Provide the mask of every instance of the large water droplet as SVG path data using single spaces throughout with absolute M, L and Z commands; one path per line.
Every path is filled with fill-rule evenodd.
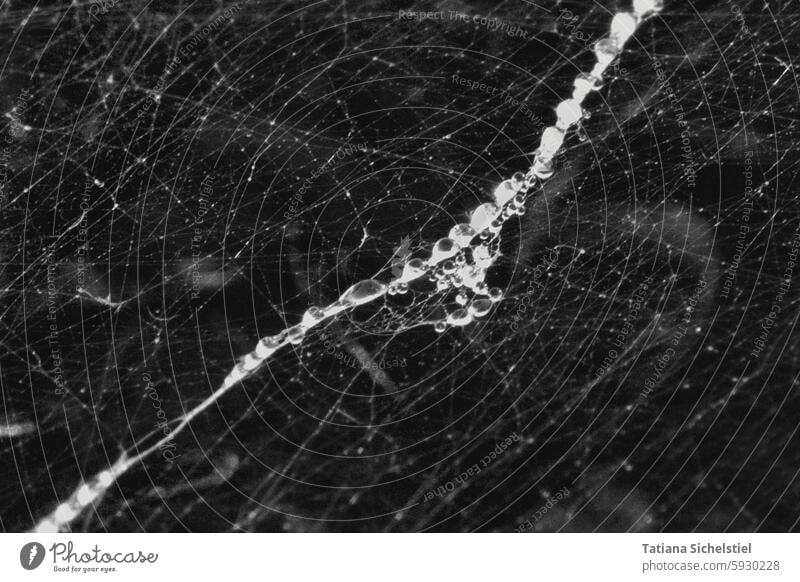
M 604 65 L 608 64 L 615 59 L 619 52 L 620 48 L 613 38 L 606 37 L 597 41 L 594 46 L 595 54 L 599 63 Z
M 504 205 L 513 198 L 519 188 L 512 180 L 505 180 L 498 185 L 494 192 L 494 198 L 497 205 L 502 206 Z
M 312 305 L 304 314 L 301 323 L 301 325 L 307 328 L 312 327 L 317 324 L 325 318 L 325 312 L 318 307 Z
M 552 159 L 541 156 L 537 153 L 531 170 L 535 176 L 541 179 L 546 179 L 552 176 L 554 172 L 554 164 Z
M 473 318 L 467 310 L 463 308 L 459 308 L 448 314 L 447 319 L 447 323 L 454 326 L 465 326 L 472 322 Z
M 360 281 L 349 288 L 343 294 L 339 300 L 354 306 L 368 303 L 385 294 L 388 286 L 374 279 L 369 279 Z
M 458 224 L 451 229 L 449 233 L 449 238 L 455 241 L 459 246 L 467 246 L 476 234 L 476 231 L 468 224 L 461 223 L 463 224 Z
M 258 343 L 255 350 L 257 356 L 262 359 L 266 358 L 273 354 L 282 344 L 283 336 L 269 336 L 261 339 Z
M 436 264 L 457 254 L 461 248 L 452 238 L 443 238 L 438 240 L 432 251 L 431 259 L 428 261 L 432 264 Z
M 424 275 L 426 273 L 424 263 L 420 258 L 414 258 L 405 263 L 402 274 L 400 278 L 401 281 L 406 282 L 414 280 Z
M 487 314 L 491 309 L 492 304 L 491 300 L 483 298 L 479 298 L 472 301 L 469 307 L 469 312 L 475 317 L 481 317 Z
M 286 336 L 289 343 L 296 345 L 301 343 L 305 337 L 306 331 L 303 326 L 298 324 L 289 328 L 286 330 L 287 336 Z
M 336 301 L 325 307 L 324 311 L 325 317 L 331 317 L 348 309 L 352 307 L 352 303 L 340 300 Z
M 476 232 L 480 232 L 486 230 L 494 219 L 500 214 L 500 208 L 495 204 L 490 202 L 482 204 L 473 211 L 470 220 L 470 225 Z

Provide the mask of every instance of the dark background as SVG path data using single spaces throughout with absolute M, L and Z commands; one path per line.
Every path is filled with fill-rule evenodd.
M 642 24 L 600 93 L 588 97 L 583 139 L 568 137 L 557 174 L 535 196 L 524 216 L 505 224 L 501 258 L 489 277 L 506 295 L 487 319 L 437 335 L 429 322 L 455 304 L 428 284 L 341 317 L 274 360 L 176 435 L 174 463 L 155 454 L 126 474 L 72 527 L 87 531 L 512 531 L 529 519 L 533 531 L 786 531 L 798 529 L 798 268 L 761 353 L 751 353 L 779 291 L 797 230 L 798 14 L 790 2 L 667 2 L 663 14 Z M 0 529 L 28 530 L 86 479 L 144 440 L 159 422 L 144 376 L 151 377 L 166 418 L 175 419 L 201 402 L 257 340 L 297 322 L 306 306 L 331 303 L 351 283 L 374 274 L 388 281 L 394 252 L 407 238 L 417 257 L 490 195 L 498 181 L 528 167 L 543 126 L 554 122 L 553 107 L 571 92 L 574 75 L 594 64 L 592 49 L 574 33 L 599 39 L 619 3 L 571 2 L 241 2 L 233 17 L 214 22 L 233 3 L 120 1 L 103 4 L 5 2 L 0 9 L 0 95 L 4 138 L 0 290 L 0 425 L 23 434 L 0 439 Z M 509 23 L 526 33 L 513 37 L 472 21 L 402 19 L 399 10 L 456 11 Z M 447 485 L 510 436 L 520 437 L 477 474 L 423 504 L 425 493 Z M 686 316 L 690 324 L 651 392 L 642 391 Z M 357 351 L 378 363 L 406 359 L 378 378 L 351 365 Z M 596 377 L 627 319 L 624 350 Z M 497 95 L 453 84 L 455 74 L 498 88 Z M 729 294 L 721 291 L 739 243 L 740 258 Z M 538 511 L 563 487 L 570 493 L 545 512 Z M 358 143 L 368 148 L 337 158 L 338 150 Z M 747 189 L 745 160 L 752 157 L 752 196 Z M 681 132 L 688 128 L 690 157 L 683 158 Z M 563 7 L 578 18 L 568 27 L 558 13 Z M 686 180 L 687 162 L 697 169 L 695 185 Z M 499 95 L 525 101 L 529 114 Z M 534 279 L 550 255 L 557 263 Z M 656 58 L 669 87 L 657 82 Z

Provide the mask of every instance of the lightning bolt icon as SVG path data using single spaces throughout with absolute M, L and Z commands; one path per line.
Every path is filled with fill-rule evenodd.
M 38 547 L 35 545 L 33 545 L 30 550 L 29 557 L 29 561 L 28 565 L 31 565 L 34 559 L 38 553 Z

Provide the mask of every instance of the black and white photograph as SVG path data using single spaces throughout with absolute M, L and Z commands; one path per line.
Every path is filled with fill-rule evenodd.
M 139 579 L 166 568 L 171 541 L 189 551 L 196 534 L 256 534 L 220 537 L 220 557 L 264 534 L 292 545 L 336 543 L 375 539 L 385 567 L 405 560 L 391 533 L 414 534 L 408 543 L 525 547 L 545 561 L 544 543 L 579 548 L 552 576 L 566 577 L 596 539 L 616 549 L 617 579 L 790 580 L 800 568 L 800 369 L 800 1 L 783 0 L 0 0 L 0 533 L 0 579 L 64 574 Z M 418 572 L 471 580 L 467 554 Z M 328 564 L 332 581 L 354 566 L 343 556 Z M 122 540 L 131 560 L 101 547 Z

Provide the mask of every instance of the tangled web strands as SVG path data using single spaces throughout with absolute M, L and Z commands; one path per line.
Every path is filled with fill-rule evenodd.
M 771 496 L 757 496 L 740 481 L 741 450 L 749 453 L 755 475 L 771 472 L 753 429 L 729 430 L 735 441 L 714 443 L 715 431 L 742 425 L 753 395 L 782 455 L 793 456 L 786 418 L 793 400 L 772 365 L 794 340 L 793 327 L 771 326 L 761 338 L 794 240 L 795 215 L 782 189 L 794 124 L 775 124 L 798 100 L 788 43 L 795 21 L 721 3 L 701 12 L 693 6 L 642 22 L 651 5 L 576 10 L 499 9 L 485 20 L 518 22 L 524 38 L 450 16 L 420 22 L 377 5 L 247 6 L 148 11 L 123 2 L 6 15 L 23 50 L 14 49 L 3 72 L 11 141 L 3 189 L 7 348 L 2 370 L 7 458 L 16 460 L 18 487 L 5 494 L 24 500 L 2 520 L 9 529 L 225 529 L 327 530 L 514 529 L 562 486 L 573 492 L 537 528 L 765 527 L 791 502 L 788 472 L 765 481 Z M 663 497 L 665 482 L 705 507 L 699 514 Z M 42 52 L 41 29 L 64 26 Z M 797 298 L 790 286 L 780 302 L 789 313 Z

